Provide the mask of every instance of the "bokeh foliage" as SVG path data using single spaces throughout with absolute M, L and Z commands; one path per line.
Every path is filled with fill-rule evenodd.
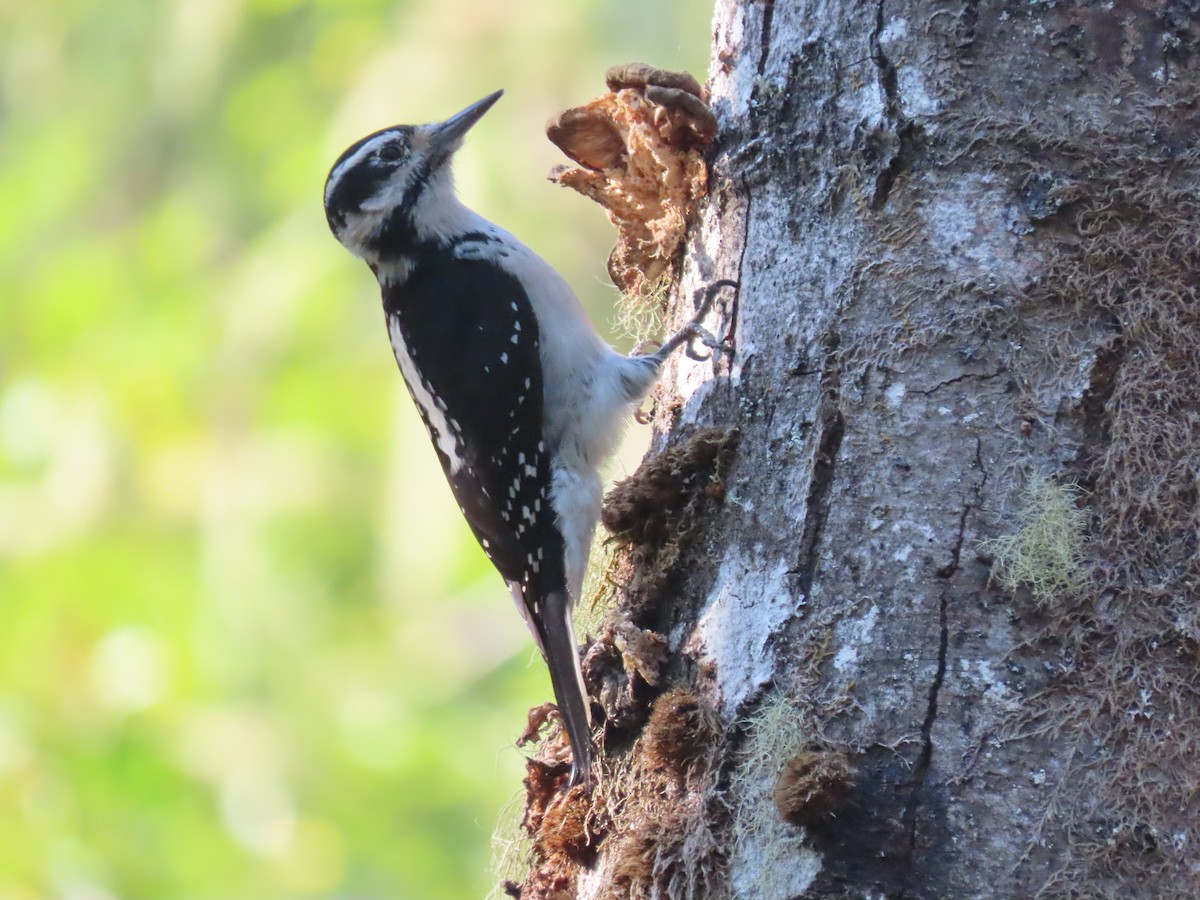
M 460 155 L 459 189 L 477 209 L 513 229 L 569 274 L 601 322 L 612 313 L 602 265 L 612 238 L 598 211 L 542 180 L 557 156 L 540 131 L 549 114 L 599 93 L 606 66 L 638 58 L 703 74 L 708 52 L 708 1 L 429 0 L 59 0 L 49 3 L 0 2 L 0 898 L 464 898 L 485 893 L 490 826 L 520 778 L 520 756 L 510 748 L 526 706 L 549 696 L 548 681 L 500 583 L 462 526 L 391 360 L 370 274 L 330 239 L 319 203 L 326 167 L 347 143 L 386 123 L 440 119 L 499 86 L 509 90 Z

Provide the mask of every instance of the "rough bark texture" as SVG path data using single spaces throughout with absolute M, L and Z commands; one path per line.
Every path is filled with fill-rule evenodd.
M 606 776 L 592 800 L 543 800 L 561 836 L 564 809 L 573 809 L 578 841 L 560 848 L 532 821 L 534 867 L 521 897 L 860 897 L 1200 897 L 1200 673 L 1196 488 L 1200 462 L 1200 181 L 1195 2 L 741 2 L 721 1 L 716 12 L 709 101 L 719 121 L 707 196 L 690 236 L 679 297 L 719 278 L 741 283 L 711 323 L 730 332 L 737 354 L 714 363 L 677 362 L 658 400 L 659 451 L 620 493 L 612 611 L 586 668 L 605 719 Z

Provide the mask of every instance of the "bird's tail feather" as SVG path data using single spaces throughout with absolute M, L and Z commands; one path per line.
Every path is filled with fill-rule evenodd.
M 574 785 L 582 783 L 590 790 L 592 750 L 590 723 L 590 712 L 571 620 L 571 604 L 565 589 L 547 592 L 543 599 L 543 609 L 538 619 L 541 631 L 540 640 L 549 671 L 556 701 L 572 748 L 573 760 L 570 783 Z

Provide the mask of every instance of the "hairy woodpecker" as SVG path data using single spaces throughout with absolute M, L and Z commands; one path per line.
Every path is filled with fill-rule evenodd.
M 590 713 L 572 627 L 571 610 L 579 595 L 602 496 L 598 468 L 616 447 L 624 420 L 653 384 L 669 352 L 697 338 L 716 346 L 695 320 L 650 355 L 623 357 L 598 336 L 571 288 L 556 271 L 512 235 L 467 209 L 455 196 L 450 161 L 468 131 L 502 95 L 499 90 L 441 123 L 384 128 L 352 144 L 334 163 L 325 186 L 324 203 L 330 230 L 347 249 L 367 262 L 379 282 L 392 350 L 461 510 L 487 556 L 501 574 L 548 665 L 553 690 L 574 755 L 570 783 L 591 785 Z

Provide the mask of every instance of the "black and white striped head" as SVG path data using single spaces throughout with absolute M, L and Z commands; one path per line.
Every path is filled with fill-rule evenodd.
M 324 201 L 327 219 L 334 236 L 351 251 L 370 260 L 402 252 L 423 240 L 437 237 L 437 231 L 460 207 L 455 197 L 449 160 L 462 143 L 466 133 L 504 93 L 498 90 L 443 122 L 416 126 L 396 126 L 380 130 L 359 140 L 344 151 L 333 166 L 325 184 Z

